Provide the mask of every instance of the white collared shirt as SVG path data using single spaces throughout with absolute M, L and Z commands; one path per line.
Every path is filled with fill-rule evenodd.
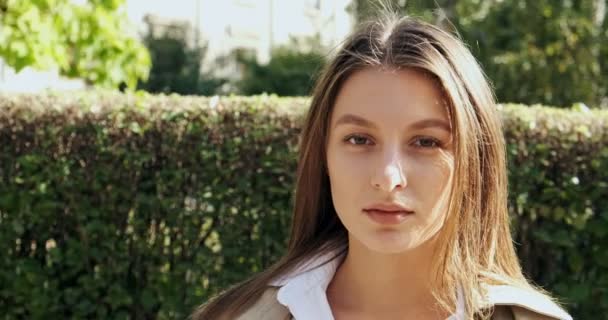
M 288 308 L 294 319 L 299 320 L 315 319 L 316 320 L 334 320 L 326 293 L 327 288 L 333 277 L 337 269 L 345 257 L 345 253 L 332 259 L 335 253 L 329 253 L 329 254 L 317 256 L 307 263 L 287 275 L 273 281 L 271 285 L 280 287 L 277 296 L 278 302 Z M 450 316 L 447 320 L 464 320 L 464 300 L 460 291 L 458 297 L 456 313 Z

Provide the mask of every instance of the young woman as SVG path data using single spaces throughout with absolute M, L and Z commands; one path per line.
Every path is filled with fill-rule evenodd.
M 507 208 L 507 182 L 504 139 L 499 114 L 490 88 L 480 68 L 470 53 L 457 38 L 433 26 L 411 18 L 388 15 L 382 20 L 366 24 L 347 39 L 318 81 L 302 134 L 293 222 L 288 249 L 283 259 L 265 271 L 221 294 L 193 314 L 194 319 L 557 319 L 572 319 L 541 290 L 530 285 L 522 274 L 510 235 Z

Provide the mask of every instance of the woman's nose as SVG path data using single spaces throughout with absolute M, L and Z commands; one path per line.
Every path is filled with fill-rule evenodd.
M 399 150 L 394 150 L 384 155 L 382 161 L 375 171 L 371 179 L 372 186 L 387 192 L 391 192 L 398 187 L 402 189 L 406 187 L 407 183 L 401 163 L 401 156 Z

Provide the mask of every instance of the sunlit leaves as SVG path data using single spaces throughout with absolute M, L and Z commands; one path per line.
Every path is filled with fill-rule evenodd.
M 123 83 L 134 89 L 139 79 L 147 79 L 150 66 L 150 57 L 144 46 L 129 32 L 130 28 L 124 11 L 120 10 L 124 0 L 92 0 L 84 4 L 77 4 L 70 0 L 40 0 L 36 1 L 8 0 L 5 13 L 0 14 L 0 55 L 7 64 L 19 71 L 28 66 L 42 70 L 56 69 L 64 76 L 82 78 L 88 83 L 106 87 L 116 87 Z

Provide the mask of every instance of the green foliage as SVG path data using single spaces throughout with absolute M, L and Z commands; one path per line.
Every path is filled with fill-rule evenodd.
M 268 266 L 284 253 L 290 222 L 299 128 L 309 102 L 306 98 L 242 97 L 211 99 L 202 97 L 152 96 L 142 93 L 124 95 L 91 93 L 66 96 L 0 96 L 0 250 L 0 312 L 5 319 L 73 318 L 166 319 L 185 318 L 193 308 L 220 290 Z M 510 209 L 518 252 L 527 275 L 562 299 L 575 318 L 585 319 L 608 313 L 608 183 L 608 112 L 505 105 L 503 109 L 509 158 Z
M 152 67 L 148 81 L 139 85 L 139 89 L 145 90 L 152 93 L 167 93 L 211 95 L 226 81 L 222 79 L 210 77 L 201 73 L 201 63 L 206 51 L 206 46 L 200 46 L 196 44 L 191 48 L 188 44 L 188 35 L 193 31 L 188 25 L 180 24 L 163 25 L 161 31 L 151 20 L 147 20 L 148 31 L 143 41 L 150 52 L 152 59 Z
M 402 12 L 417 16 L 451 30 L 457 30 L 482 65 L 484 70 L 493 83 L 499 101 L 531 104 L 540 103 L 563 107 L 568 107 L 577 102 L 583 102 L 588 105 L 608 107 L 608 68 L 606 64 L 608 53 L 608 20 L 606 16 L 605 0 L 558 1 L 548 0 L 531 1 L 519 0 L 510 1 L 450 0 L 426 1 L 405 1 L 391 0 L 386 2 Z M 380 7 L 373 2 L 358 0 L 352 8 L 355 16 L 362 20 L 374 15 Z
M 592 112 L 584 108 L 574 111 L 538 107 L 512 106 L 504 110 L 508 149 L 511 216 L 513 220 L 515 241 L 518 245 L 518 253 L 526 273 L 539 284 L 548 288 L 565 302 L 572 311 L 575 319 L 595 318 L 598 313 L 608 310 L 608 201 L 608 129 L 608 111 Z
M 17 72 L 28 66 L 40 69 L 58 69 L 62 75 L 69 77 L 80 77 L 90 83 L 105 87 L 117 87 L 124 82 L 129 88 L 135 88 L 138 79 L 146 79 L 149 71 L 150 59 L 148 52 L 135 38 L 127 34 L 128 27 L 126 14 L 120 9 L 125 0 L 90 0 L 84 5 L 75 4 L 70 0 L 3 0 L 0 4 L 0 55 L 7 64 L 15 68 Z
M 243 66 L 244 74 L 242 80 L 238 83 L 238 87 L 241 94 L 250 95 L 264 93 L 274 93 L 283 96 L 304 96 L 309 94 L 318 74 L 325 63 L 325 57 L 318 52 L 318 45 L 313 47 L 317 50 L 306 50 L 294 39 L 292 44 L 275 48 L 272 53 L 270 61 L 265 66 L 258 63 L 255 57 L 250 57 L 244 54 L 237 54 L 237 59 Z
M 606 24 L 600 25 L 593 21 L 595 0 L 577 1 L 555 1 L 545 0 L 532 2 L 519 0 L 501 2 L 484 9 L 479 9 L 466 19 L 459 19 L 460 30 L 493 81 L 500 101 L 519 101 L 527 103 L 546 103 L 568 107 L 576 102 L 583 102 L 589 105 L 600 105 L 602 98 L 608 96 L 608 67 L 605 63 L 606 57 L 600 52 L 608 47 L 608 36 L 605 32 Z

